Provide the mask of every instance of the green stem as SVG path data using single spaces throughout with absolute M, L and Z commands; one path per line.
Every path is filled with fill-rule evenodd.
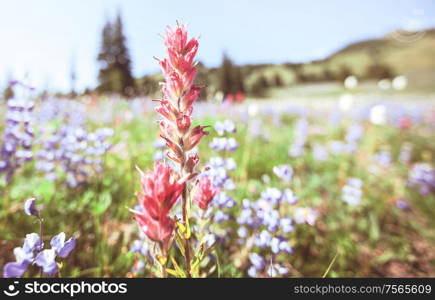
M 190 259 L 191 261 L 190 254 L 190 247 L 188 237 L 187 239 L 184 235 L 183 237 L 184 241 L 185 255 L 186 275 L 189 278 L 191 278 L 191 273 L 190 267 L 191 269 L 190 263 L 191 265 Z M 182 195 L 182 209 L 183 221 L 187 229 L 188 224 L 187 203 L 187 196 L 186 183 L 184 183 L 184 189 Z
M 39 223 L 39 225 L 40 237 L 42 244 L 44 240 L 43 237 L 43 220 L 39 215 L 38 213 L 38 218 L 37 216 Z M 43 271 L 41 267 L 40 272 L 40 277 L 44 276 L 43 275 Z M 40 250 L 42 250 L 41 248 Z

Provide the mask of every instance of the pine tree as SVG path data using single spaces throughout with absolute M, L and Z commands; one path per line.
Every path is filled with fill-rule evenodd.
M 131 60 L 130 56 L 129 51 L 126 44 L 126 38 L 123 32 L 123 24 L 120 12 L 118 14 L 115 21 L 113 33 L 113 47 L 114 65 L 115 75 L 119 81 L 119 83 L 115 85 L 115 92 L 122 94 L 126 96 L 130 96 L 134 93 L 135 83 L 131 69 Z
M 123 31 L 123 21 L 119 12 L 114 23 L 108 21 L 103 28 L 101 48 L 98 58 L 99 63 L 100 61 L 99 82 L 98 91 L 102 93 L 117 93 L 126 96 L 131 96 L 135 90 L 135 82 L 131 70 L 131 60 L 128 48 L 126 44 L 126 38 Z
M 245 92 L 244 80 L 241 68 L 233 65 L 233 63 L 229 57 L 225 52 L 224 54 L 222 64 L 219 71 L 219 89 L 225 96 L 229 94 L 233 94 L 239 92 Z
M 112 35 L 113 27 L 110 21 L 107 21 L 103 28 L 102 33 L 102 39 L 100 52 L 98 55 L 98 60 L 100 63 L 100 68 L 98 77 L 99 81 L 99 85 L 97 89 L 99 93 L 105 93 L 112 92 L 112 88 L 110 78 L 110 73 L 113 66 L 114 58 L 112 54 Z
M 284 86 L 284 83 L 282 78 L 280 74 L 278 73 L 277 72 L 274 76 L 273 81 L 275 82 L 273 82 L 275 87 L 280 87 Z
M 233 64 L 231 60 L 225 52 L 224 54 L 222 64 L 220 68 L 219 81 L 219 88 L 220 90 L 224 95 L 225 96 L 231 93 L 232 93 L 233 87 L 232 76 L 233 68 Z
M 233 78 L 233 87 L 232 92 L 235 93 L 241 92 L 243 93 L 245 92 L 245 88 L 244 79 L 241 67 L 237 66 L 234 67 Z

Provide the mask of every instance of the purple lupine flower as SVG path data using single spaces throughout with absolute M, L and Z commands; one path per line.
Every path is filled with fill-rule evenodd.
M 275 237 L 273 237 L 270 243 L 271 250 L 274 254 L 278 254 L 280 251 L 280 244 L 281 242 L 279 238 Z
M 352 206 L 356 206 L 360 204 L 362 195 L 362 189 L 361 191 L 362 181 L 358 178 L 349 178 L 346 185 L 342 188 L 343 194 L 343 201 L 348 204 Z
M 428 195 L 431 191 L 435 190 L 435 170 L 430 164 L 426 163 L 418 163 L 413 166 L 409 173 L 408 178 L 408 182 L 411 187 L 418 187 L 420 195 Z
M 214 221 L 219 223 L 229 220 L 229 215 L 226 214 L 220 210 L 219 210 L 215 213 L 214 217 Z
M 253 202 L 253 207 L 256 212 L 258 217 L 262 217 L 264 213 L 270 211 L 274 209 L 275 203 L 271 202 L 269 199 L 259 198 L 254 204 Z
M 35 198 L 31 198 L 27 200 L 26 200 L 24 204 L 24 210 L 27 215 L 32 216 L 39 217 L 39 212 L 36 207 L 36 200 Z
M 281 165 L 273 167 L 273 171 L 275 174 L 276 175 L 285 182 L 287 182 L 287 183 L 291 181 L 293 174 L 293 169 L 288 165 Z
M 294 219 L 297 224 L 307 223 L 308 224 L 312 226 L 315 224 L 317 218 L 317 214 L 315 210 L 309 207 L 299 207 L 295 209 L 294 214 Z
M 388 151 L 381 151 L 379 152 L 374 154 L 373 157 L 374 161 L 382 167 L 384 168 L 388 168 L 390 167 L 392 162 L 391 155 Z
M 249 233 L 246 227 L 242 226 L 238 228 L 237 233 L 240 238 L 245 238 L 247 237 Z
M 66 233 L 62 232 L 52 238 L 50 242 L 51 247 L 55 250 L 55 252 L 58 256 L 62 258 L 66 258 L 69 254 L 75 247 L 77 241 L 73 238 L 71 238 L 66 241 L 65 240 L 65 234 Z
M 218 151 L 222 151 L 224 150 L 233 152 L 234 151 L 238 148 L 238 144 L 236 140 L 233 138 L 227 138 L 223 137 L 225 138 L 213 138 L 212 142 L 209 145 L 211 149 Z
M 270 243 L 272 239 L 272 235 L 267 231 L 266 230 L 262 230 L 261 233 L 256 235 L 256 239 L 255 242 L 258 247 L 263 248 L 270 246 Z
M 29 265 L 33 262 L 34 258 L 34 253 L 40 251 L 43 246 L 42 240 L 40 239 L 39 235 L 35 233 L 30 233 L 32 234 L 27 234 L 22 247 L 18 247 L 14 248 L 13 252 L 15 256 L 16 260 L 15 262 L 10 262 L 5 265 L 3 271 L 3 277 L 8 278 L 18 278 L 22 276 L 26 271 Z
M 264 269 L 265 265 L 265 261 L 263 257 L 256 253 L 251 253 L 249 256 L 249 260 L 256 270 L 260 271 Z
M 270 265 L 267 270 L 268 272 L 268 276 L 271 277 L 275 277 L 278 275 L 279 275 L 283 276 L 288 274 L 288 269 L 283 266 L 279 264 L 272 264 L 274 265 Z
M 236 187 L 235 183 L 234 182 L 231 178 L 226 178 L 225 183 L 224 181 L 223 188 L 226 190 L 231 191 L 235 189 Z
M 298 157 L 303 155 L 304 153 L 305 141 L 295 140 L 289 149 L 288 154 L 291 157 Z
M 248 199 L 243 199 L 242 202 L 242 208 L 245 209 L 250 208 L 251 206 L 251 201 Z
M 251 266 L 248 270 L 248 276 L 250 276 L 252 278 L 256 278 L 257 276 L 257 271 L 255 267 L 253 266 Z
M 288 203 L 290 205 L 294 205 L 298 203 L 298 197 L 296 197 L 292 190 L 288 189 L 285 189 L 283 193 L 283 198 L 284 202 Z
M 157 140 L 153 142 L 153 147 L 157 149 L 163 149 L 166 145 L 166 143 L 164 139 L 160 138 L 158 139 Z
M 272 210 L 263 214 L 263 224 L 267 227 L 270 232 L 274 232 L 278 231 L 280 223 L 280 215 L 278 211 L 276 210 Z
M 249 208 L 245 209 L 242 209 L 238 218 L 237 217 L 237 221 L 238 223 L 243 225 L 243 224 L 252 226 L 254 224 L 254 220 L 252 210 Z
M 261 198 L 275 205 L 280 203 L 283 195 L 281 191 L 275 188 L 267 188 L 266 190 L 261 193 Z
M 14 254 L 16 259 L 16 262 L 26 265 L 28 265 L 33 262 L 34 255 L 33 251 L 29 250 L 22 247 L 15 247 L 13 251 Z
M 155 152 L 153 156 L 153 160 L 155 161 L 159 161 L 163 159 L 165 156 L 163 151 L 158 150 L 158 151 Z
M 314 144 L 313 147 L 313 156 L 315 160 L 320 161 L 322 162 L 327 160 L 329 155 L 325 147 L 318 144 Z
M 347 130 L 345 139 L 348 145 L 352 145 L 351 146 L 352 149 L 356 148 L 356 145 L 361 138 L 363 137 L 364 131 L 364 127 L 363 127 L 359 124 L 352 124 Z
M 285 252 L 289 254 L 293 253 L 293 250 L 290 245 L 289 242 L 282 237 L 273 237 L 270 243 L 271 251 L 275 254 L 277 254 L 281 252 L 281 251 Z
M 411 208 L 408 202 L 407 202 L 403 200 L 397 200 L 395 203 L 397 208 L 398 208 L 403 211 L 407 211 L 411 209 Z
M 221 151 L 226 149 L 227 141 L 227 139 L 225 138 L 213 138 L 209 145 L 210 147 L 211 148 L 216 151 Z
M 33 157 L 32 148 L 34 133 L 32 125 L 32 115 L 34 102 L 25 98 L 14 97 L 8 100 L 7 111 L 5 121 L 3 140 L 3 144 L 0 149 L 0 173 L 4 173 L 6 177 L 6 181 L 9 182 L 17 169 L 27 162 L 31 161 Z M 27 91 L 29 89 L 23 88 Z M 24 85 L 19 86 L 24 87 Z
M 42 240 L 37 233 L 29 233 L 31 234 L 26 234 L 26 235 L 23 246 L 24 251 L 29 252 L 33 252 L 40 251 L 43 247 L 43 242 Z
M 225 192 L 222 192 L 220 193 L 214 197 L 213 202 L 218 208 L 231 208 L 235 206 L 235 202 L 232 197 L 227 195 Z
M 216 157 L 214 157 L 210 158 L 208 165 L 211 168 L 215 169 L 219 168 L 223 168 L 225 166 L 225 162 L 223 158 L 218 156 Z
M 56 256 L 56 254 L 55 249 L 45 249 L 38 254 L 35 259 L 35 264 L 40 267 L 42 268 L 42 272 L 50 276 L 54 275 L 58 270 L 57 264 L 55 260 Z
M 288 155 L 292 157 L 297 157 L 301 156 L 304 152 L 305 145 L 308 135 L 308 121 L 305 119 L 301 119 L 296 122 L 294 133 L 294 139 L 292 144 L 288 152 Z
M 233 158 L 229 158 L 225 160 L 225 167 L 228 171 L 232 171 L 236 170 L 237 166 L 237 165 L 234 159 Z
M 69 187 L 74 188 L 82 184 L 97 173 L 102 170 L 103 157 L 112 146 L 108 139 L 113 135 L 113 129 L 109 128 L 100 128 L 92 132 L 88 132 L 85 125 L 84 112 L 87 109 L 80 103 L 73 101 L 66 100 L 52 101 L 50 99 L 42 103 L 40 115 L 40 136 L 36 142 L 40 145 L 40 149 L 36 154 L 38 159 L 36 163 L 36 168 L 46 174 L 47 179 L 54 180 L 57 178 L 56 173 L 60 172 L 65 173 L 65 181 Z M 52 106 L 57 107 L 47 117 L 46 113 L 46 106 Z M 58 121 L 59 125 L 55 127 L 46 126 L 46 122 Z
M 236 132 L 236 128 L 234 122 L 230 120 L 226 120 L 222 122 L 218 121 L 217 121 L 214 126 L 215 129 L 220 136 L 224 135 L 226 133 L 234 133 Z
M 130 247 L 130 251 L 133 253 L 138 254 L 142 254 L 143 256 L 147 256 L 148 252 L 148 245 L 142 240 L 134 240 L 131 246 Z
M 347 146 L 344 142 L 337 140 L 333 140 L 328 143 L 328 147 L 330 151 L 333 155 L 340 155 L 347 152 Z
M 280 224 L 281 230 L 285 233 L 290 233 L 294 231 L 294 224 L 293 220 L 289 217 L 285 217 L 280 220 Z
M 28 265 L 22 263 L 14 262 L 8 262 L 10 263 L 6 263 L 3 269 L 3 277 L 6 278 L 20 278 L 26 272 Z
M 227 141 L 226 148 L 224 149 L 231 151 L 231 152 L 235 151 L 238 147 L 238 143 L 237 143 L 236 139 L 231 137 L 232 138 L 228 138 Z
M 154 161 L 158 161 L 162 160 L 165 156 L 163 149 L 167 143 L 161 138 L 154 141 L 153 146 L 153 147 L 158 150 L 154 153 L 153 158 Z

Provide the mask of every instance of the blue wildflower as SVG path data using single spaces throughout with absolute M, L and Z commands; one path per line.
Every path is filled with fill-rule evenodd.
M 44 273 L 51 276 L 55 274 L 56 273 L 58 269 L 56 261 L 55 262 L 56 254 L 55 249 L 45 249 L 38 254 L 35 259 L 35 264 L 40 267 L 42 268 L 43 273 Z
M 62 258 L 66 258 L 69 254 L 75 247 L 77 241 L 73 238 L 68 239 L 70 240 L 65 241 L 65 234 L 66 233 L 62 232 L 52 238 L 50 242 L 52 249 L 54 249 L 56 254 Z
M 35 198 L 31 198 L 27 200 L 26 200 L 24 204 L 24 211 L 27 215 L 32 216 L 39 217 L 39 213 L 36 207 L 36 200 Z

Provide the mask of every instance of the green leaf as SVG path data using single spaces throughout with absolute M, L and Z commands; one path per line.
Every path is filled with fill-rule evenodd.
M 166 268 L 166 272 L 170 274 L 171 275 L 176 276 L 174 277 L 179 277 L 178 273 L 173 269 Z
M 380 234 L 379 225 L 375 216 L 373 215 L 375 214 L 370 214 L 370 222 L 371 226 L 370 227 L 369 236 L 370 240 L 375 241 L 379 239 L 380 238 Z
M 106 192 L 99 196 L 99 200 L 98 202 L 91 205 L 91 213 L 96 216 L 103 214 L 109 207 L 110 206 L 112 202 L 112 198 L 110 193 Z
M 185 251 L 183 242 L 181 237 L 179 233 L 179 232 L 176 231 L 175 237 L 175 241 L 183 257 L 185 258 Z
M 40 198 L 46 200 L 51 199 L 56 191 L 54 182 L 50 181 L 44 181 L 40 183 L 39 183 L 35 189 L 34 192 L 34 196 L 35 194 L 36 198 Z
M 186 276 L 185 272 L 181 269 L 175 259 L 171 256 L 171 261 L 176 271 L 179 275 L 178 277 L 185 278 Z

